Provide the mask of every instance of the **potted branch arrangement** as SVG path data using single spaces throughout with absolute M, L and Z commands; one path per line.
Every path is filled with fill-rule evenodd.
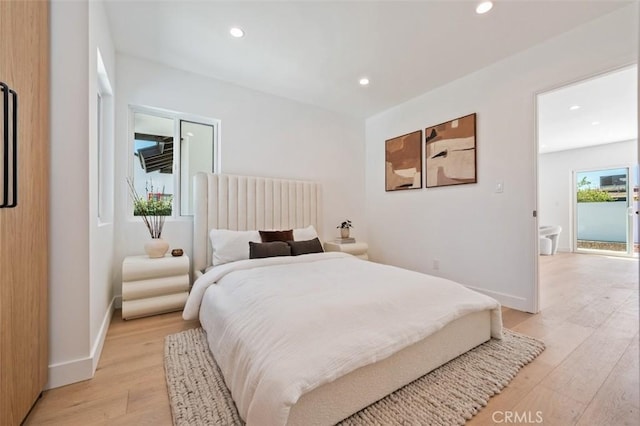
M 134 216 L 141 217 L 149 232 L 151 240 L 144 244 L 145 251 L 150 258 L 159 258 L 164 256 L 168 250 L 169 244 L 161 238 L 166 216 L 172 215 L 172 196 L 164 195 L 164 187 L 161 192 L 157 192 L 153 185 L 153 182 L 147 181 L 145 187 L 146 193 L 146 197 L 140 196 L 131 180 L 127 179 L 130 195 L 134 205 Z
M 346 239 L 344 238 L 349 238 L 350 230 L 353 226 L 350 220 L 346 220 L 336 227 L 340 229 L 341 237 L 341 238 Z

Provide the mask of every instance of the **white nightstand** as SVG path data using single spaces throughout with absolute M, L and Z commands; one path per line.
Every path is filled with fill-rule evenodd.
M 146 255 L 125 257 L 122 267 L 122 319 L 128 319 L 169 312 L 183 309 L 189 293 L 189 259 L 186 255 L 175 257 L 168 255 L 162 258 L 150 258 Z
M 324 248 L 326 252 L 335 251 L 342 252 L 346 253 L 351 254 L 361 259 L 368 260 L 368 245 L 365 243 L 348 243 L 324 242 Z

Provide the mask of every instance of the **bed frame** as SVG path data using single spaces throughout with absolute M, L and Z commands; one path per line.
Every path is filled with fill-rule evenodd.
M 197 173 L 194 177 L 194 204 L 193 265 L 194 279 L 198 278 L 206 268 L 212 265 L 212 248 L 208 232 L 213 228 L 243 231 L 247 230 L 284 229 L 303 228 L 313 224 L 322 240 L 322 202 L 321 185 L 312 182 L 208 173 Z
M 291 409 L 287 425 L 332 425 L 360 410 L 480 344 L 490 339 L 491 311 L 481 311 L 460 318 L 452 322 L 439 331 L 383 360 L 358 369 L 330 383 L 321 386 L 303 395 Z M 320 185 L 315 183 L 280 179 L 199 173 L 194 177 L 194 194 L 195 198 L 193 264 L 195 279 L 211 264 L 212 250 L 208 235 L 211 228 L 238 230 L 302 228 L 313 224 L 321 237 L 321 218 L 322 206 Z

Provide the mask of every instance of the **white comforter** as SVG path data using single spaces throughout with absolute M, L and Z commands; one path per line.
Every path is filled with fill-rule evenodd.
M 500 306 L 497 301 L 448 280 L 393 267 L 364 261 L 343 253 L 323 253 L 310 255 L 239 261 L 214 268 L 197 280 L 188 299 L 183 315 L 185 319 L 195 319 L 200 311 L 200 320 L 207 333 L 209 345 L 221 370 L 242 418 L 250 425 L 286 425 L 291 406 L 305 393 L 365 365 L 381 360 L 437 331 L 450 322 L 469 313 L 491 309 L 492 337 L 502 338 Z M 204 296 L 211 308 L 199 310 Z

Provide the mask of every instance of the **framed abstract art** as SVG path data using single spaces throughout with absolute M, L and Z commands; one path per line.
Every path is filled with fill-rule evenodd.
M 477 183 L 476 168 L 476 113 L 445 122 L 425 129 L 426 188 L 473 183 Z
M 391 191 L 413 189 L 418 189 L 422 187 L 422 131 L 420 130 L 408 134 L 390 139 L 385 141 L 385 187 L 386 191 Z

